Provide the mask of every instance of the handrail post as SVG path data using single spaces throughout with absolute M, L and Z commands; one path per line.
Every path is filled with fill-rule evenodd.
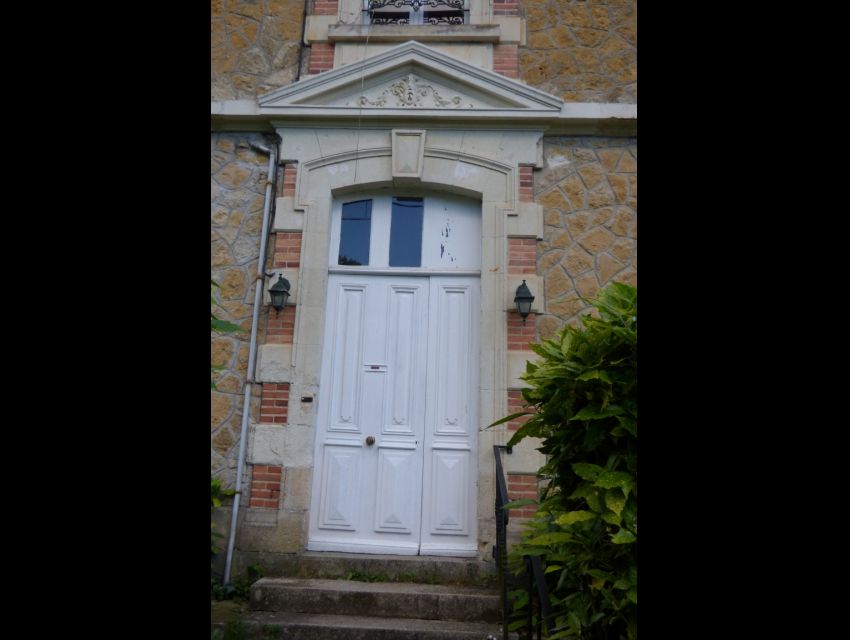
M 501 462 L 500 449 L 506 448 L 502 445 L 493 445 L 495 461 L 496 489 L 495 507 L 496 527 L 496 544 L 494 552 L 496 558 L 502 608 L 502 634 L 503 640 L 508 640 L 508 621 L 509 621 L 506 574 L 507 568 L 507 553 L 506 530 L 509 519 L 508 511 L 504 509 L 504 505 L 509 501 L 506 484 Z
M 538 624 L 543 623 L 546 627 L 547 634 L 550 634 L 552 630 L 550 617 L 551 613 L 547 586 L 541 560 L 539 556 L 531 556 L 531 567 L 537 587 L 537 593 L 539 601 L 539 611 Z

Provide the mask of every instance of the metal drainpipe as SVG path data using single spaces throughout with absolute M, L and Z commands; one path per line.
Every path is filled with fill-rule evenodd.
M 249 350 L 249 358 L 244 389 L 244 401 L 239 443 L 236 483 L 223 582 L 226 584 L 230 583 L 232 561 L 240 502 L 244 467 L 246 437 L 249 418 L 257 342 L 258 322 L 264 287 L 266 251 L 270 227 L 270 212 L 274 195 L 273 188 L 276 176 L 276 166 L 279 155 L 280 138 L 275 134 L 276 142 L 271 148 L 252 143 L 250 145 L 253 149 L 269 155 L 267 183 L 266 188 L 257 273 Z
M 299 40 L 299 50 L 297 67 L 296 71 L 295 82 L 300 80 L 302 62 L 305 45 L 304 40 L 306 28 L 306 23 L 309 0 L 304 0 L 301 34 Z

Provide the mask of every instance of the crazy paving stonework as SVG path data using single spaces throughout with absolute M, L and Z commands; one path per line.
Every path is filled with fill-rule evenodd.
M 265 144 L 261 135 L 253 133 L 243 134 L 222 134 L 211 135 L 211 276 L 221 287 L 213 291 L 219 306 L 212 308 L 215 315 L 245 328 L 244 333 L 212 334 L 211 339 L 211 365 L 223 368 L 213 373 L 213 379 L 218 389 L 211 392 L 211 472 L 223 479 L 228 487 L 235 479 L 236 458 L 243 403 L 243 389 L 247 368 L 250 331 L 253 307 L 268 159 L 247 147 L 250 141 Z M 251 418 L 255 420 L 259 413 L 260 389 L 255 387 L 252 397 Z
M 631 103 L 637 101 L 636 25 L 637 5 L 636 0 L 520 0 L 520 10 L 527 20 L 527 45 L 519 49 L 519 76 L 521 81 L 571 102 L 602 102 Z
M 252 0 L 240 2 L 232 0 L 211 0 L 211 100 L 248 99 L 292 83 L 297 73 L 304 4 L 303 0 Z
M 549 338 L 567 322 L 576 323 L 589 307 L 579 299 L 593 297 L 600 287 L 613 280 L 637 286 L 637 146 L 635 138 L 564 137 L 544 138 L 544 169 L 534 172 L 534 200 L 544 207 L 544 240 L 537 243 L 537 272 L 544 277 L 546 313 L 538 317 L 537 325 L 540 338 Z

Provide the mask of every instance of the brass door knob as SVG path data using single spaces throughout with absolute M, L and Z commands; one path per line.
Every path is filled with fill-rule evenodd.
M 371 446 L 375 443 L 375 439 L 374 437 L 370 435 L 365 440 L 365 444 L 366 442 L 367 446 Z

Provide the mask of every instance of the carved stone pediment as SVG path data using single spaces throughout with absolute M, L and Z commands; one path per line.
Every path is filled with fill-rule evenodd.
M 477 106 L 515 106 L 510 104 L 488 105 L 479 97 L 473 97 L 434 81 L 419 76 L 413 73 L 408 73 L 395 80 L 371 89 L 358 96 L 345 96 L 342 106 L 403 108 L 440 108 L 471 109 Z
M 564 101 L 516 81 L 472 65 L 419 43 L 411 41 L 397 46 L 362 61 L 323 73 L 262 96 L 258 101 L 261 112 L 267 114 L 324 116 L 359 115 L 383 115 L 395 117 L 449 114 L 456 117 L 494 116 L 509 117 L 513 115 L 529 117 L 554 115 L 559 112 Z

